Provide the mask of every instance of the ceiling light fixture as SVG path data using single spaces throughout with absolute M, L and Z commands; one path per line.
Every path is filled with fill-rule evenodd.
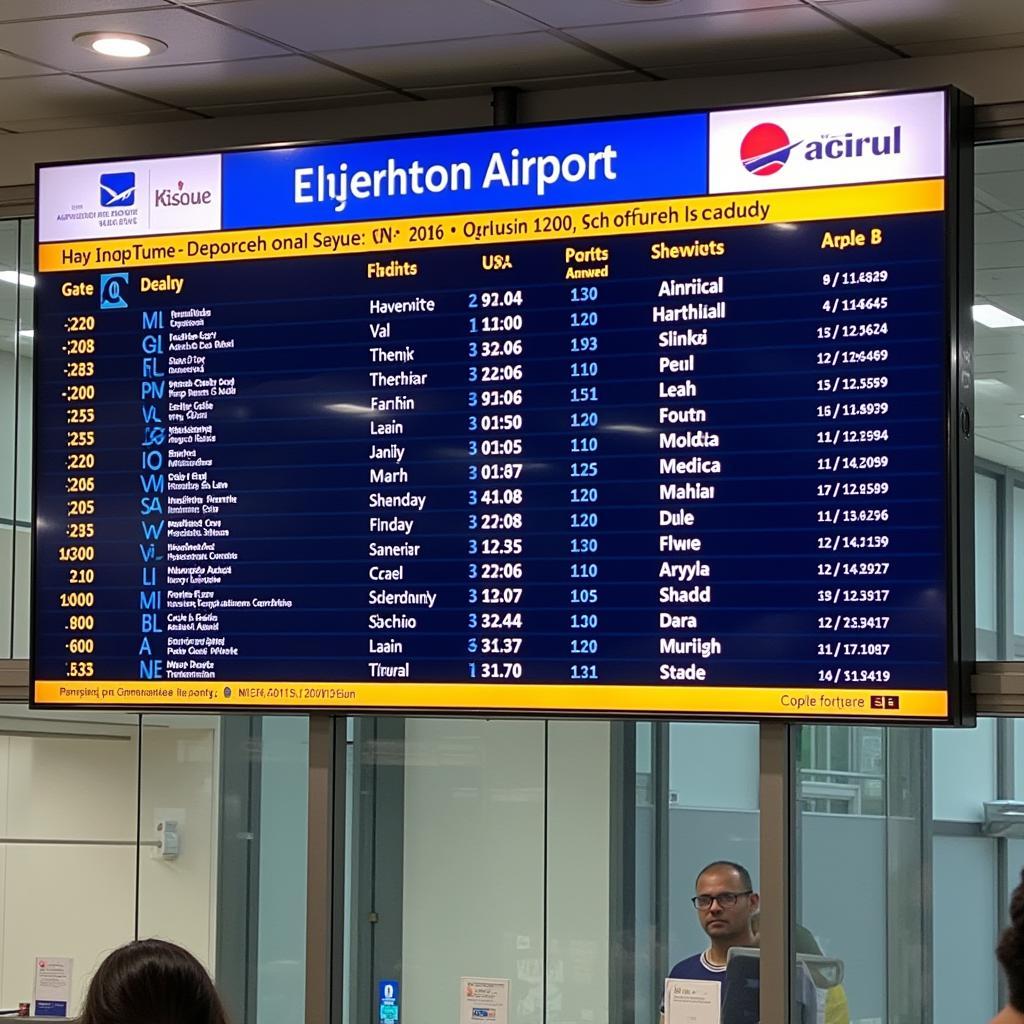
M 35 277 L 32 275 L 11 271 L 5 270 L 0 272 L 0 280 L 10 284 L 15 284 L 30 288 L 35 286 Z
M 25 330 L 19 330 L 19 337 L 30 338 L 28 339 L 34 338 L 34 330 L 30 329 Z
M 76 44 L 93 52 L 106 56 L 123 59 L 141 59 L 167 50 L 167 44 L 154 38 L 129 33 L 109 32 L 90 32 L 76 35 L 73 40 Z
M 993 329 L 1024 326 L 1024 320 L 992 304 L 979 304 L 972 306 L 972 317 L 976 322 Z

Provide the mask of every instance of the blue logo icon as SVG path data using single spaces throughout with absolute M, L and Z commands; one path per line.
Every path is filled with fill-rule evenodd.
M 127 286 L 129 279 L 129 274 L 125 272 L 102 274 L 100 278 L 100 309 L 125 309 L 128 305 L 122 291 L 123 287 Z
M 100 197 L 100 206 L 105 207 L 135 206 L 135 196 L 136 180 L 134 172 L 101 174 L 99 181 Z

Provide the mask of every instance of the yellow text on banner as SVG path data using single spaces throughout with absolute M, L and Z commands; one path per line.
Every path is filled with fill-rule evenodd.
M 84 241 L 43 243 L 39 246 L 37 264 L 39 272 L 101 271 L 106 269 L 293 257 L 387 252 L 467 245 L 501 245 L 518 242 L 584 239 L 594 237 L 682 231 L 934 212 L 944 209 L 944 180 L 926 180 L 733 195 L 712 196 L 542 209 L 489 212 L 413 218 Z
M 466 683 L 294 682 L 203 682 L 166 680 L 155 682 L 36 680 L 35 700 L 41 704 L 88 706 L 184 706 L 397 709 L 606 714 L 718 714 L 804 718 L 858 717 L 940 719 L 948 715 L 948 700 L 946 691 L 890 690 L 880 691 L 815 688 L 701 687 L 641 685 L 607 685 L 537 684 L 489 685 Z

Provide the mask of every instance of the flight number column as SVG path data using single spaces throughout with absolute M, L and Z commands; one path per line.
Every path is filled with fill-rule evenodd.
M 896 436 L 889 393 L 893 380 L 889 364 L 891 352 L 889 269 L 883 266 L 870 269 L 831 270 L 821 274 L 820 322 L 817 326 L 816 472 L 817 576 L 817 683 L 856 686 L 890 684 L 893 673 L 884 665 L 892 647 L 887 637 L 892 620 L 888 607 L 892 592 L 890 447 L 906 440 Z M 882 244 L 882 231 L 872 232 L 873 247 Z
M 66 515 L 64 531 L 66 542 L 58 547 L 58 559 L 64 569 L 59 605 L 66 614 L 65 674 L 68 679 L 92 679 L 95 674 L 95 634 L 97 626 L 96 595 L 96 517 L 102 510 L 96 497 L 97 433 L 95 362 L 97 351 L 95 336 L 96 320 L 95 315 L 71 315 L 65 319 L 62 351 L 66 357 L 63 373 L 64 385 L 60 393 L 65 412 L 65 478 L 64 483 Z
M 526 429 L 524 396 L 526 304 L 523 289 L 469 291 L 467 295 L 468 376 L 467 407 L 467 523 L 468 527 L 467 600 L 467 672 L 469 680 L 512 681 L 523 679 L 526 636 L 524 613 L 526 512 L 523 481 Z

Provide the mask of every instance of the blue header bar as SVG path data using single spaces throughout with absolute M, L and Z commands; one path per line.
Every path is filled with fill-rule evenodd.
M 396 218 L 417 215 L 532 208 L 706 194 L 708 173 L 708 114 L 700 113 L 528 128 L 520 128 L 223 154 L 223 229 L 229 229 Z

